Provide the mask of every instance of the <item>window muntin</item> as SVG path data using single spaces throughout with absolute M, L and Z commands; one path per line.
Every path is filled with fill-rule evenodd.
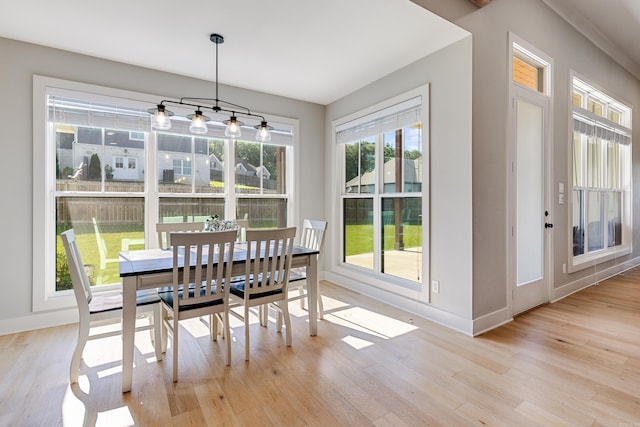
M 572 266 L 589 265 L 597 260 L 619 252 L 630 250 L 631 244 L 630 186 L 631 182 L 631 130 L 625 127 L 623 123 L 630 123 L 631 109 L 580 79 L 574 78 L 573 101 L 573 189 L 571 221 L 572 227 Z

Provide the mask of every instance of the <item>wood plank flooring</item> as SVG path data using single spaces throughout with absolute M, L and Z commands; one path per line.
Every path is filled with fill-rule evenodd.
M 482 426 L 640 426 L 640 270 L 632 270 L 568 297 L 518 316 L 514 321 L 479 337 L 472 338 L 323 281 L 326 312 L 317 337 L 309 337 L 306 313 L 292 302 L 293 346 L 287 349 L 273 322 L 266 328 L 251 324 L 251 362 L 245 363 L 242 325 L 232 322 L 232 366 L 224 366 L 222 343 L 209 341 L 206 325 L 197 319 L 185 324 L 180 336 L 179 382 L 171 382 L 171 353 L 161 362 L 156 362 L 148 333 L 137 333 L 133 387 L 131 393 L 121 394 L 121 343 L 119 337 L 90 341 L 84 353 L 83 372 L 78 385 L 68 386 L 69 363 L 75 342 L 76 325 L 58 327 L 0 337 L 0 426 L 226 426 Z

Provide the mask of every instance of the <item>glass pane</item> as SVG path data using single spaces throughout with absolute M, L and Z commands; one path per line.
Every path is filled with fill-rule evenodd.
M 584 178 L 583 169 L 583 155 L 582 144 L 583 136 L 578 132 L 574 132 L 573 135 L 573 186 L 581 187 L 584 186 L 583 182 Z
M 592 98 L 588 98 L 587 109 L 592 112 L 599 116 L 604 117 L 604 104 L 599 101 Z
M 56 291 L 72 288 L 63 245 L 58 234 L 71 228 L 75 230 L 78 245 L 86 271 L 92 285 L 100 285 L 120 283 L 118 254 L 121 250 L 140 249 L 144 247 L 144 198 L 105 198 L 57 197 L 56 202 L 56 223 L 58 236 L 56 246 Z
M 210 182 L 208 188 L 196 186 L 196 192 L 209 192 L 220 193 L 224 192 L 225 173 L 224 172 L 224 163 L 225 159 L 224 154 L 224 141 L 220 140 L 208 139 L 209 159 Z
M 57 183 L 56 187 L 58 191 L 85 191 L 98 192 L 103 190 L 102 184 L 104 179 L 104 190 L 118 192 L 144 192 L 144 176 L 143 167 L 145 151 L 144 146 L 144 139 L 140 140 L 140 134 L 144 137 L 145 133 L 111 129 L 91 128 L 86 127 L 56 124 L 56 171 Z
M 236 219 L 247 219 L 249 222 L 249 228 L 282 228 L 287 226 L 287 199 L 281 198 L 238 198 L 236 202 Z
M 171 197 L 161 197 L 159 200 L 159 222 L 163 223 L 176 222 L 187 222 L 204 221 L 210 216 L 217 215 L 224 220 L 224 214 L 225 202 L 223 198 L 193 198 L 181 197 L 177 198 Z
M 608 142 L 607 145 L 607 187 L 610 189 L 620 189 L 620 146 L 618 143 Z
M 344 199 L 343 203 L 344 221 L 344 262 L 350 264 L 366 268 L 372 270 L 374 265 L 373 212 L 373 199 L 368 198 L 366 199 Z
M 622 192 L 610 192 L 608 195 L 608 201 L 607 205 L 608 209 L 608 247 L 618 246 L 622 244 L 622 221 L 621 208 Z
M 193 173 L 194 175 L 195 193 L 220 193 L 224 192 L 223 156 L 218 157 L 214 153 L 224 153 L 224 142 L 220 140 L 216 140 L 203 138 L 194 138 L 194 156 L 195 160 Z
M 526 62 L 515 56 L 513 58 L 513 81 L 538 92 L 542 92 L 541 77 L 542 70 L 541 69 Z
M 602 249 L 604 248 L 604 220 L 603 216 L 604 212 L 604 206 L 603 193 L 598 191 L 589 191 L 587 201 L 588 241 L 588 251 L 590 252 Z
M 614 109 L 610 107 L 608 113 L 608 119 L 613 122 L 618 124 L 622 124 L 621 121 L 621 116 L 622 118 L 621 112 Z
M 286 147 L 277 145 L 262 144 L 243 141 L 236 141 L 235 146 L 235 154 L 236 162 L 235 166 L 236 182 L 236 192 L 247 194 L 286 194 L 286 181 L 285 177 L 286 165 Z
M 573 190 L 573 197 L 572 229 L 573 233 L 573 256 L 581 255 L 584 254 L 584 207 L 583 190 Z
M 144 160 L 145 156 L 144 141 L 139 138 L 139 132 L 134 132 L 111 129 L 104 129 L 104 157 L 105 191 L 113 191 L 140 192 L 144 191 Z M 92 163 L 94 159 L 90 159 L 89 166 L 89 175 L 91 175 Z
M 582 94 L 579 92 L 575 91 L 573 92 L 572 101 L 573 105 L 578 107 L 582 107 Z
M 158 143 L 158 168 L 159 192 L 164 193 L 191 193 L 193 182 L 193 137 L 191 136 L 158 133 L 157 137 Z M 199 159 L 200 162 L 205 162 L 209 159 L 205 156 Z
M 543 111 L 541 107 L 518 99 L 517 110 L 517 285 L 521 286 L 539 279 L 543 276 L 543 233 L 544 229 L 543 182 Z
M 375 137 L 371 137 L 356 143 L 345 144 L 345 193 L 373 193 L 375 189 L 376 176 L 375 175 Z
M 422 199 L 418 197 L 413 198 L 382 198 L 382 204 L 381 233 L 382 231 L 383 250 L 381 254 L 381 264 L 383 273 L 420 283 L 422 275 L 422 226 L 421 222 L 422 214 Z
M 587 187 L 602 187 L 602 143 L 599 138 L 589 137 L 587 144 Z
M 388 132 L 383 135 L 384 172 L 383 175 L 383 192 L 389 193 L 396 192 L 420 192 L 422 180 L 422 165 L 421 161 L 422 149 L 422 142 L 420 128 L 419 124 L 414 128 L 406 128 Z

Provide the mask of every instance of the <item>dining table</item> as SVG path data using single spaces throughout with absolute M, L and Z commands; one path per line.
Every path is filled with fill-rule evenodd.
M 122 283 L 123 293 L 122 332 L 123 345 L 122 366 L 122 393 L 130 392 L 132 386 L 136 313 L 136 291 L 172 286 L 173 280 L 173 249 L 144 249 L 119 252 L 119 272 Z M 308 283 L 308 299 L 309 333 L 312 337 L 317 335 L 318 307 L 318 291 L 317 260 L 320 251 L 295 245 L 292 254 L 291 268 L 306 268 L 306 279 Z M 244 276 L 246 271 L 247 255 L 247 243 L 235 243 L 234 248 L 231 277 Z M 261 255 L 256 256 L 255 251 L 250 251 L 249 262 L 254 262 Z

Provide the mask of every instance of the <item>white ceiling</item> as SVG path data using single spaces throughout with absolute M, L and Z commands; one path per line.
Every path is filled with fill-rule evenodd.
M 8 7 L 6 1 L 0 8 L 0 37 L 15 39 L 211 81 L 215 78 L 215 45 L 208 40 L 213 32 L 224 35 L 225 43 L 219 46 L 219 82 L 325 105 L 466 36 L 467 32 L 444 20 L 408 0 L 325 0 L 318 2 L 295 0 L 207 0 L 184 6 L 169 0 L 112 0 L 108 1 L 66 0 L 62 2 L 47 0 L 23 0 Z M 639 79 L 640 79 L 640 0 L 542 0 Z
M 81 0 L 22 0 L 7 8 L 6 3 L 0 7 L 0 37 L 10 38 L 211 81 L 215 80 L 215 45 L 208 40 L 211 33 L 220 33 L 226 40 L 219 47 L 219 79 L 222 83 L 326 105 L 469 34 L 408 0 L 331 0 L 315 1 L 289 0 L 212 0 L 184 3 L 167 0 L 117 0 L 103 1 Z
M 640 80 L 640 0 L 542 0 L 572 25 L 636 77 Z

